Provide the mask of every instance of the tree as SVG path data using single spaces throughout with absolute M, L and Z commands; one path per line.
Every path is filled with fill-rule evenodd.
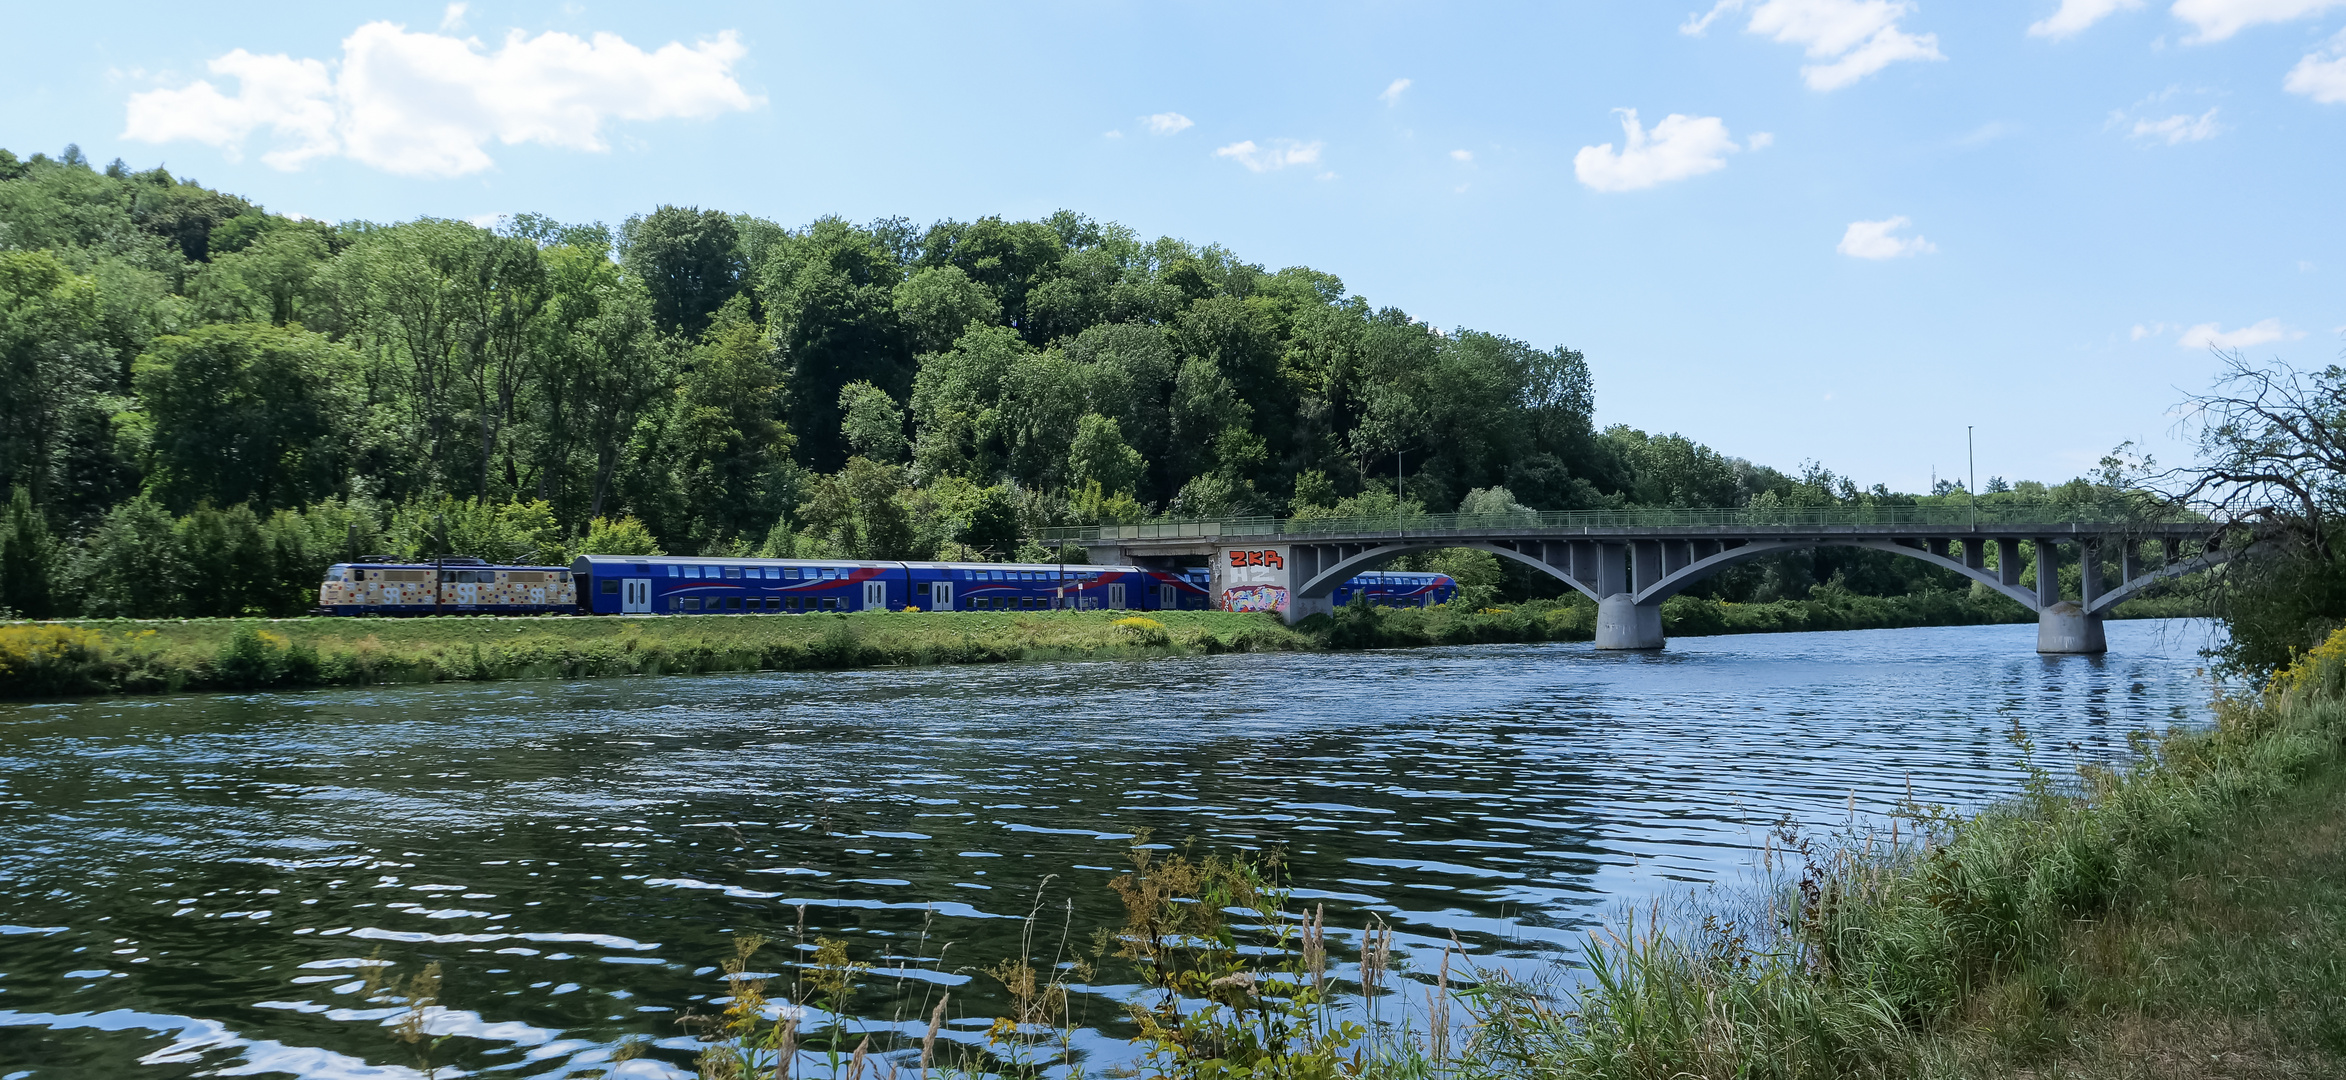
M 186 577 L 186 568 L 172 516 L 159 504 L 141 494 L 121 503 L 107 513 L 75 553 L 71 574 L 81 594 L 84 610 L 92 617 L 154 618 L 178 612 L 180 592 Z
M 98 397 L 109 385 L 111 363 L 101 343 L 97 286 L 92 279 L 74 274 L 57 257 L 38 251 L 0 251 L 0 484 L 26 487 L 36 505 L 47 502 L 53 486 L 62 483 L 71 433 L 87 413 L 103 415 Z
M 1118 421 L 1096 413 L 1088 413 L 1079 418 L 1068 456 L 1068 467 L 1075 486 L 1095 483 L 1108 495 L 1132 495 L 1147 469 L 1147 462 L 1124 442 Z
M 787 395 L 789 425 L 800 435 L 799 458 L 816 471 L 836 471 L 850 452 L 841 435 L 840 392 L 851 382 L 866 381 L 898 395 L 911 387 L 914 367 L 891 300 L 901 269 L 892 252 L 878 237 L 836 218 L 824 218 L 791 238 L 760 269 L 759 294 L 776 328 L 775 334 L 790 365 Z
M 731 217 L 719 211 L 663 205 L 647 216 L 628 218 L 620 231 L 621 262 L 651 296 L 653 320 L 661 329 L 691 338 L 701 335 L 712 317 L 742 288 L 745 268 L 739 252 L 739 235 Z
M 264 509 L 299 506 L 333 494 L 339 488 L 352 437 L 356 362 L 347 349 L 315 333 L 263 324 L 227 324 L 196 327 L 187 334 L 160 337 L 134 367 L 140 409 L 133 415 L 145 438 L 149 489 L 171 506 L 255 504 Z
M 352 246 L 339 256 L 329 271 L 351 342 L 386 382 L 369 395 L 395 417 L 395 437 L 406 444 L 406 453 L 389 467 L 397 489 L 419 492 L 459 473 L 446 458 L 450 439 L 458 429 L 459 382 L 468 338 L 466 311 L 489 234 L 464 222 L 421 218 L 399 226 L 358 226 Z
M 28 488 L 18 485 L 13 488 L 5 516 L 0 518 L 0 608 L 10 613 L 10 617 L 39 619 L 51 617 L 55 613 L 54 590 L 57 567 L 58 547 L 42 514 L 33 506 Z
M 747 299 L 738 297 L 720 313 L 696 348 L 670 414 L 665 439 L 669 468 L 653 468 L 654 482 L 681 493 L 695 514 L 696 526 L 671 525 L 671 535 L 694 535 L 704 546 L 759 536 L 782 511 L 792 484 L 794 435 L 781 420 L 783 377 L 764 327 L 750 319 Z
M 585 535 L 573 548 L 576 554 L 632 555 L 655 556 L 666 554 L 642 522 L 630 515 L 619 519 L 598 518 L 591 521 Z
M 914 272 L 893 290 L 892 306 L 907 335 L 913 351 L 924 354 L 945 351 L 973 324 L 995 325 L 1001 318 L 1001 304 L 990 291 L 970 278 L 959 266 L 927 266 Z
M 471 287 L 460 292 L 463 343 L 460 376 L 469 389 L 479 440 L 478 496 L 489 497 L 493 470 L 501 455 L 504 430 L 512 418 L 532 352 L 539 346 L 539 316 L 548 303 L 547 278 L 536 243 L 514 236 L 490 236 L 477 245 Z
M 909 443 L 904 434 L 904 413 L 893 397 L 868 381 L 857 381 L 842 388 L 839 403 L 843 414 L 842 433 L 844 439 L 857 455 L 883 464 L 902 464 L 909 450 Z

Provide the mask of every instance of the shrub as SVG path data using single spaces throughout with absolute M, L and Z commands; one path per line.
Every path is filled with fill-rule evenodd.
M 0 684 L 21 693 L 88 692 L 104 689 L 108 648 L 104 634 L 74 626 L 34 625 L 0 626 Z

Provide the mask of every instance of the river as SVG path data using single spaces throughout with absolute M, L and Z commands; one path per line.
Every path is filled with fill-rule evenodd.
M 1660 654 L 1602 654 L 1582 645 L 1482 646 L 1401 651 L 128 698 L 0 705 L 0 1077 L 407 1076 L 413 1052 L 387 1035 L 397 1009 L 364 1004 L 358 975 L 378 949 L 395 980 L 436 959 L 445 967 L 437 1060 L 497 1077 L 590 1075 L 629 1036 L 660 1041 L 627 1075 L 687 1076 L 694 1041 L 675 1021 L 725 993 L 716 965 L 737 932 L 846 939 L 851 958 L 876 965 L 851 1012 L 886 1047 L 917 1043 L 922 1002 L 952 990 L 951 1040 L 978 1047 L 999 1000 L 980 968 L 1015 952 L 1030 911 L 1043 954 L 1111 922 L 1120 909 L 1108 886 L 1138 833 L 1205 851 L 1283 850 L 1304 902 L 1325 905 L 1340 961 L 1371 914 L 1392 922 L 1423 974 L 1453 934 L 1487 966 L 1567 962 L 1582 934 L 1645 897 L 1752 874 L 1755 847 L 1779 819 L 1821 829 L 1882 815 L 1905 797 L 1969 807 L 2015 788 L 2025 774 L 2010 735 L 2018 723 L 2051 768 L 2124 755 L 2128 733 L 2207 718 L 2204 623 L 2112 622 L 2108 658 L 2036 657 L 2033 625 L 1676 639 Z M 1116 984 L 1078 995 L 1079 1050 L 1093 1069 L 1122 1055 Z

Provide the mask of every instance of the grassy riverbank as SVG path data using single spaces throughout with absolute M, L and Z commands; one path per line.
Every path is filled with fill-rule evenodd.
M 1212 612 L 1126 614 L 1070 612 L 917 614 L 877 612 L 794 617 L 672 616 L 655 618 L 499 617 L 388 619 L 310 618 L 276 620 L 93 621 L 0 626 L 0 695 L 195 690 L 845 668 L 1307 649 L 1320 643 L 1265 616 Z
M 1779 893 L 1744 901 L 1694 896 L 1659 934 L 1648 923 L 1600 940 L 1592 952 L 1594 980 L 1580 992 L 1555 996 L 1522 984 L 1490 983 L 1475 998 L 1480 1026 L 1458 1069 L 1462 1077 L 2129 1077 L 2346 1075 L 2346 762 L 2346 634 L 2338 634 L 2265 693 L 2223 701 L 2215 729 L 2142 741 L 2132 767 L 2059 778 L 2040 770 L 2022 797 L 1971 816 L 1917 806 L 1903 833 L 1783 838 L 1788 875 Z
M 1275 651 L 1296 651 L 1591 640 L 1596 605 L 1576 597 L 1481 610 L 1354 608 L 1288 628 L 1272 616 L 1215 612 L 1047 612 L 863 613 L 799 616 L 523 617 L 102 620 L 0 624 L 0 697 L 665 674 L 824 669 Z M 1807 600 L 1738 604 L 1681 596 L 1664 604 L 1665 631 L 1671 636 L 2025 622 L 2029 614 L 2009 601 L 1955 591 L 1879 599 L 1820 586 Z

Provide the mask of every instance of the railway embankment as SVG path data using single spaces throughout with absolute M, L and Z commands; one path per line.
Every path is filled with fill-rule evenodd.
M 1289 628 L 1272 615 L 1217 612 L 868 612 L 796 616 L 504 617 L 98 620 L 0 624 L 0 696 L 241 690 L 324 686 L 998 663 L 1005 662 L 1590 640 L 1596 609 L 1584 600 L 1552 600 L 1475 610 L 1453 605 L 1424 609 L 1351 608 Z M 1953 592 L 1878 599 L 1819 587 L 1807 600 L 1738 605 L 1691 597 L 1674 598 L 1663 610 L 1671 636 L 2021 622 L 2030 617 L 2015 604 Z M 2140 615 L 2184 614 L 2146 608 Z

